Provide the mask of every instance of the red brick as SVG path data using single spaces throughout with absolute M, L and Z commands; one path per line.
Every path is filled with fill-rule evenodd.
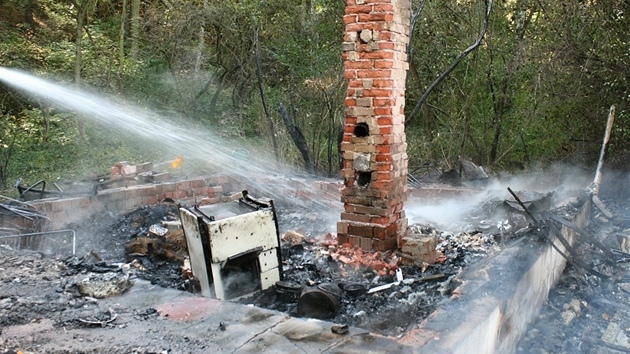
M 362 5 L 346 5 L 345 9 L 345 13 L 348 14 L 358 14 L 362 13 L 366 14 L 372 12 L 373 6 L 369 4 L 364 4 Z
M 174 191 L 173 194 L 172 193 L 174 199 L 182 199 L 187 197 L 187 195 L 186 190 L 179 189 L 179 190 Z
M 357 75 L 356 70 L 345 70 L 344 73 L 344 78 L 349 79 L 353 79 L 357 77 Z
M 393 159 L 391 155 L 392 154 L 377 154 L 375 158 L 376 162 L 391 162 Z
M 365 223 L 369 223 L 370 221 L 370 217 L 369 215 L 365 215 L 354 213 L 341 213 L 341 220 L 343 221 L 347 221 Z M 349 225 L 349 232 L 350 234 L 354 234 L 351 230 Z
M 348 16 L 350 15 L 346 15 L 346 16 L 344 16 L 344 22 L 346 25 L 346 31 L 349 32 L 353 31 L 356 32 L 360 31 L 364 29 L 368 29 L 368 25 L 367 27 L 366 24 L 357 23 L 356 21 L 347 22 L 345 17 Z M 356 20 L 356 15 L 352 15 L 354 18 Z
M 368 14 L 359 14 L 358 17 L 358 22 L 389 22 L 393 21 L 394 17 L 394 13 L 372 13 Z
M 343 221 L 338 221 L 337 224 L 337 232 L 343 234 L 347 234 L 348 230 L 348 223 Z
M 343 16 L 343 22 L 346 24 L 352 24 L 357 22 L 358 16 L 355 14 L 347 14 Z
M 367 51 L 362 51 L 360 54 L 360 58 L 362 59 L 377 60 L 391 60 L 395 58 L 395 52 L 393 51 L 378 50 L 376 51 L 369 51 L 365 50 Z
M 389 89 L 365 89 L 363 92 L 363 96 L 366 97 L 386 97 L 391 96 L 393 90 Z
M 143 206 L 144 205 L 154 205 L 158 203 L 159 202 L 158 197 L 157 195 L 153 195 L 149 196 L 146 196 L 141 198 Z
M 383 239 L 385 240 L 378 239 L 374 239 L 372 249 L 378 251 L 384 251 L 393 250 L 397 248 L 397 238 L 393 237 L 394 238 Z
M 393 170 L 393 167 L 391 163 L 377 163 L 379 164 L 375 164 L 373 170 L 381 172 L 382 171 L 389 171 Z
M 186 190 L 190 188 L 190 181 L 178 181 L 180 182 L 176 182 L 176 189 L 179 189 Z
M 194 179 L 189 181 L 191 189 L 192 188 L 198 188 L 207 187 L 208 185 L 204 179 Z
M 356 61 L 345 61 L 344 64 L 344 69 L 348 70 L 349 68 L 350 70 L 357 69 L 372 69 L 374 65 L 372 61 L 366 60 L 360 60 Z
M 348 81 L 348 87 L 355 88 L 362 88 L 363 86 L 363 80 L 357 79 L 352 79 Z
M 380 60 L 374 62 L 374 68 L 377 69 L 392 69 L 394 66 L 394 61 L 388 60 Z
M 374 114 L 377 115 L 388 115 L 388 116 L 393 114 L 392 109 L 390 108 L 375 108 L 374 110 Z
M 394 5 L 390 3 L 378 3 L 373 6 L 373 10 L 371 11 L 380 13 L 383 12 L 394 12 L 395 10 Z
M 377 120 L 377 124 L 380 126 L 394 126 L 393 117 L 378 117 Z
M 382 153 L 390 153 L 391 149 L 391 146 L 387 145 L 380 145 L 376 147 L 377 152 Z
M 379 88 L 389 88 L 393 87 L 394 80 L 390 79 L 374 79 L 372 82 L 372 87 Z
M 352 235 L 349 235 L 348 239 L 348 243 L 349 241 L 351 247 L 356 248 L 357 248 L 368 251 L 372 249 L 373 242 L 372 238 L 364 237 L 360 237 Z
M 395 48 L 395 43 L 386 41 L 380 41 L 378 42 L 379 50 L 394 50 Z M 390 58 L 393 58 L 393 54 L 392 57 Z M 391 52 L 392 54 L 394 53 L 392 52 Z
M 380 97 L 382 98 L 373 98 L 373 106 L 377 107 L 386 106 L 391 106 L 395 105 L 395 99 L 387 97 L 385 98 Z
M 387 135 L 391 134 L 393 130 L 393 126 L 389 126 L 390 125 L 386 126 L 379 126 L 379 129 L 378 134 L 383 135 Z
M 378 189 L 387 189 L 391 188 L 392 183 L 390 182 L 392 181 L 373 181 L 372 184 L 373 188 Z
M 349 224 L 348 229 L 348 231 L 349 235 L 353 235 L 362 237 L 366 237 L 370 238 L 373 237 L 373 226 L 368 224 Z
M 379 41 L 390 41 L 392 38 L 392 32 L 390 31 L 381 31 L 379 34 Z
M 375 70 L 377 69 L 373 69 L 371 70 L 361 70 L 357 71 L 357 77 L 360 78 L 390 78 L 391 76 L 391 70 L 381 69 Z M 388 94 L 382 97 L 389 97 L 390 93 L 392 92 L 388 93 L 386 93 Z
M 358 214 L 359 213 L 366 214 L 374 216 L 387 216 L 393 213 L 393 208 L 382 208 L 370 206 L 366 206 L 356 205 L 354 208 Z
M 338 233 L 337 236 L 337 242 L 339 245 L 350 242 L 349 241 L 349 237 L 348 234 Z

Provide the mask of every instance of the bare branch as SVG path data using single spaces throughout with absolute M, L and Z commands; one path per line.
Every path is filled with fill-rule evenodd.
M 409 38 L 409 42 L 407 45 L 407 50 L 408 60 L 410 63 L 411 59 L 412 51 L 412 47 L 411 45 L 415 26 L 420 15 L 421 14 L 426 2 L 426 0 L 422 0 L 418 7 L 413 13 L 411 17 L 410 25 Z
M 454 62 L 441 74 L 438 77 L 427 89 L 421 97 L 412 111 L 409 115 L 405 122 L 406 127 L 411 123 L 430 94 L 458 65 L 468 54 L 480 46 L 487 31 L 492 4 L 492 0 L 487 0 L 486 5 L 485 19 L 481 30 L 475 42 L 458 55 Z

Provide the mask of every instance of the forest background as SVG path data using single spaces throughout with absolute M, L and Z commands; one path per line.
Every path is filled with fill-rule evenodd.
M 61 84 L 100 93 L 156 111 L 164 116 L 193 121 L 252 151 L 262 146 L 274 149 L 276 159 L 323 176 L 338 176 L 338 135 L 343 126 L 346 88 L 341 57 L 345 0 L 0 0 L 0 67 L 18 69 Z M 598 158 L 610 106 L 616 106 L 613 134 L 608 153 L 610 164 L 621 169 L 630 164 L 630 124 L 628 110 L 630 102 L 630 2 L 625 0 L 469 0 L 412 0 L 412 28 L 406 98 L 406 126 L 410 171 L 426 165 L 445 170 L 455 168 L 461 155 L 493 172 L 543 167 L 559 162 L 592 169 Z M 0 84 L 0 190 L 8 190 L 19 176 L 28 182 L 91 177 L 106 174 L 117 161 L 156 162 L 177 158 L 145 147 L 112 127 L 104 126 Z M 308 150 L 308 158 L 298 149 L 290 133 L 290 127 L 298 129 Z M 457 66 L 432 90 L 427 89 L 456 62 Z M 473 50 L 465 51 L 481 38 Z

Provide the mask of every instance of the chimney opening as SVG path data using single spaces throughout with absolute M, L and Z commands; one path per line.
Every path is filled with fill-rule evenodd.
M 359 123 L 355 126 L 354 131 L 355 136 L 360 137 L 365 137 L 369 135 L 369 127 L 367 124 L 367 123 L 362 122 L 364 123 Z
M 371 180 L 371 172 L 359 172 L 357 176 L 357 183 L 360 187 L 364 187 L 368 186 Z

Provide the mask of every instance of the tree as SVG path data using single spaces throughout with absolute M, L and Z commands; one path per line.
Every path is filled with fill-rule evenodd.
M 131 47 L 130 55 L 133 62 L 138 61 L 138 55 L 139 47 L 141 22 L 140 15 L 140 0 L 131 0 Z

